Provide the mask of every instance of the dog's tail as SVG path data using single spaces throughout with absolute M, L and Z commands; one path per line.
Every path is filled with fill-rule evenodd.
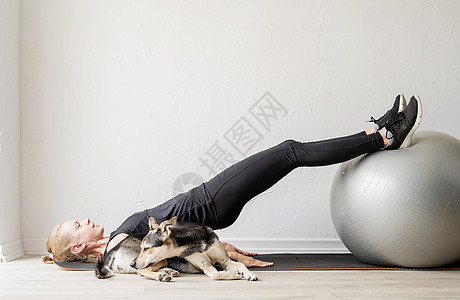
M 104 259 L 100 257 L 98 257 L 96 264 L 95 270 L 95 274 L 97 278 L 102 279 L 108 278 L 113 276 L 113 272 L 110 270 L 106 264 Z

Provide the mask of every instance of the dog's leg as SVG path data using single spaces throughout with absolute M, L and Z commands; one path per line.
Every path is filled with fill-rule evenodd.
M 167 274 L 173 277 L 179 276 L 180 272 L 171 268 L 162 268 L 157 271 L 162 272 Z
M 221 265 L 223 268 L 231 273 L 237 274 L 237 277 L 245 279 L 249 281 L 257 281 L 258 279 L 257 275 L 254 274 L 254 273 L 247 269 L 247 267 L 243 264 L 239 262 L 236 262 L 229 259 L 226 263 L 223 263 L 227 266 Z M 234 278 L 237 279 L 239 278 Z
M 151 279 L 156 280 L 163 282 L 168 282 L 172 280 L 172 276 L 176 275 L 179 273 L 172 275 L 173 274 L 169 274 L 168 275 L 169 271 L 164 270 L 168 268 L 163 268 L 168 265 L 167 264 L 166 260 L 162 260 L 156 264 L 143 269 L 137 270 L 137 274 L 144 277 Z M 170 270 L 175 271 L 175 270 L 170 269 Z
M 232 261 L 229 257 L 223 245 L 218 241 L 212 245 L 206 253 L 211 259 L 213 261 L 217 263 L 230 274 L 231 274 L 235 277 L 228 279 L 245 279 L 251 281 L 255 281 L 259 279 L 253 272 L 249 271 L 245 265 L 239 262 Z
M 242 278 L 241 274 L 238 278 L 238 275 L 234 273 L 230 272 L 226 270 L 222 271 L 218 271 L 212 264 L 208 262 L 204 262 L 201 266 L 204 273 L 206 275 L 213 280 L 225 280 L 238 279 L 242 279 Z
M 172 277 L 169 275 L 165 273 L 161 272 L 154 272 L 150 270 L 148 269 L 150 268 L 147 268 L 143 269 L 137 270 L 137 274 L 144 277 L 151 279 L 156 280 L 163 282 L 168 282 L 172 280 Z
M 162 268 L 166 267 L 168 264 L 166 260 L 162 260 L 157 263 L 153 265 L 151 265 L 147 267 L 150 271 L 155 272 Z
M 147 267 L 150 271 L 155 272 L 165 273 L 173 277 L 179 275 L 179 273 L 178 271 L 171 268 L 167 268 L 168 264 L 167 260 L 163 260 L 153 265 L 149 265 L 151 266 Z
M 196 268 L 201 269 L 203 273 L 213 280 L 220 280 L 239 279 L 243 279 L 242 273 L 239 276 L 234 272 L 230 272 L 226 270 L 222 271 L 218 271 L 212 264 L 210 260 L 206 254 L 202 253 L 196 253 L 184 258 L 188 261 Z

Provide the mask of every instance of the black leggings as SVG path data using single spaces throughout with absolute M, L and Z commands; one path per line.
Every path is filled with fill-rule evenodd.
M 292 140 L 286 141 L 278 145 L 250 156 L 228 168 L 209 181 L 205 185 L 214 203 L 220 227 L 225 228 L 234 223 L 246 203 L 256 196 L 269 188 L 297 167 L 307 167 L 324 166 L 343 162 L 366 153 L 374 152 L 384 147 L 383 137 L 378 133 L 368 135 L 364 132 L 349 136 L 315 142 L 302 143 Z

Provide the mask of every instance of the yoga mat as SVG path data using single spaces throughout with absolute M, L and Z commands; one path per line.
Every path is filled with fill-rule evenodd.
M 95 263 L 88 263 L 74 262 L 70 262 L 54 261 L 54 264 L 61 268 L 65 270 L 74 271 L 94 271 L 95 267 Z
M 393 267 L 387 267 L 367 264 L 359 260 L 351 254 L 262 254 L 254 257 L 263 261 L 274 262 L 274 265 L 270 267 L 260 268 L 249 268 L 250 270 L 263 271 L 276 271 L 299 270 L 460 270 L 460 262 L 451 265 L 435 268 L 420 269 L 420 268 L 413 269 L 409 268 Z M 61 262 L 55 261 L 54 263 L 63 269 L 74 271 L 94 271 L 95 263 Z
M 460 262 L 455 264 L 436 268 L 428 268 L 424 269 L 420 268 L 412 268 L 381 266 L 364 263 L 351 254 L 262 254 L 254 257 L 263 261 L 274 262 L 274 266 L 263 268 L 249 268 L 252 270 L 263 271 L 300 270 L 460 270 Z

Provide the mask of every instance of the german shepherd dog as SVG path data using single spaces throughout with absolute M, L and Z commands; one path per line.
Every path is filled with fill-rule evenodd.
M 96 277 L 105 278 L 112 276 L 110 269 L 120 273 L 137 273 L 142 276 L 161 281 L 169 281 L 180 272 L 187 273 L 203 273 L 214 280 L 225 279 L 244 279 L 253 281 L 258 279 L 256 275 L 247 269 L 245 265 L 231 260 L 215 232 L 207 226 L 188 222 L 178 222 L 175 216 L 170 220 L 164 221 L 159 225 L 153 217 L 149 219 L 149 231 L 142 240 L 143 233 L 130 235 L 109 251 L 103 259 L 99 258 L 96 267 Z M 224 271 L 218 271 L 215 266 L 221 267 Z
M 214 280 L 225 279 L 245 279 L 253 281 L 258 279 L 256 275 L 247 269 L 245 265 L 239 262 L 232 261 L 229 257 L 224 247 L 220 242 L 218 237 L 212 229 L 204 225 L 186 222 L 177 222 L 176 216 L 170 220 L 165 221 L 158 225 L 154 218 L 149 218 L 149 224 L 150 230 L 141 243 L 140 252 L 136 259 L 129 266 L 138 269 L 142 269 L 152 265 L 156 265 L 165 260 L 176 257 L 184 259 L 192 266 Z M 219 271 L 213 265 L 217 265 L 225 270 Z
M 103 258 L 99 257 L 98 258 L 96 263 L 95 272 L 96 277 L 102 279 L 108 278 L 113 276 L 113 272 L 129 274 L 132 273 L 137 273 L 148 278 L 165 282 L 171 281 L 173 276 L 180 274 L 177 270 L 179 270 L 184 273 L 200 273 L 185 260 L 173 259 L 167 261 L 163 261 L 154 266 L 139 270 L 134 269 L 130 265 L 135 258 L 140 254 L 140 247 L 142 240 L 146 234 L 144 233 L 139 233 L 137 234 L 130 234 L 109 251 Z M 165 267 L 169 265 L 175 269 Z

